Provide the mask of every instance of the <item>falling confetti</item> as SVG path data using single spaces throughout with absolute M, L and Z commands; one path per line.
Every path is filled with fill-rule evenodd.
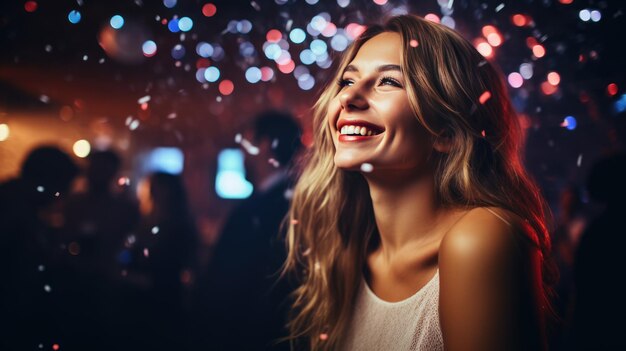
M 479 100 L 480 104 L 484 104 L 485 102 L 491 98 L 491 93 L 488 91 L 484 91 L 479 98 Z
M 368 173 L 372 172 L 373 170 L 373 165 L 372 165 L 369 163 L 362 163 L 360 167 L 361 171 Z

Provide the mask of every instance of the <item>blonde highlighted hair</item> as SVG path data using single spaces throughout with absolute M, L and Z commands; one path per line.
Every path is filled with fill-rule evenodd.
M 547 260 L 550 249 L 550 241 L 546 222 L 549 211 L 538 189 L 523 167 L 521 155 L 523 140 L 519 124 L 499 72 L 468 41 L 449 28 L 410 14 L 391 18 L 385 25 L 369 27 L 344 54 L 334 77 L 339 79 L 362 45 L 372 37 L 383 32 L 396 32 L 402 37 L 401 66 L 411 107 L 419 123 L 435 138 L 445 136 L 451 143 L 451 152 L 438 154 L 435 170 L 436 193 L 440 206 L 469 208 L 483 206 L 493 206 L 510 210 L 526 220 L 531 229 L 527 238 L 545 257 L 543 267 L 544 292 L 548 290 L 555 274 Z M 361 173 L 342 170 L 335 166 L 332 133 L 326 118 L 329 103 L 338 94 L 340 87 L 332 80 L 322 93 L 313 110 L 314 143 L 305 160 L 305 165 L 295 188 L 289 215 L 287 236 L 288 254 L 283 273 L 296 272 L 301 284 L 293 293 L 293 307 L 289 325 L 292 340 L 298 349 L 327 350 L 337 349 L 347 331 L 353 306 L 367 254 L 377 244 L 378 234 L 367 183 Z M 544 294 L 543 306 L 549 306 L 547 294 Z

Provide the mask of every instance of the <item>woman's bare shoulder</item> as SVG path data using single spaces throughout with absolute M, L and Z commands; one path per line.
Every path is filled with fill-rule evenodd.
M 440 259 L 440 264 L 446 264 L 445 260 L 452 259 L 471 265 L 492 264 L 500 264 L 510 260 L 511 254 L 519 249 L 517 237 L 526 230 L 523 220 L 517 215 L 512 212 L 497 207 L 478 207 L 469 210 L 466 214 L 462 216 L 446 234 L 442 240 L 439 253 Z

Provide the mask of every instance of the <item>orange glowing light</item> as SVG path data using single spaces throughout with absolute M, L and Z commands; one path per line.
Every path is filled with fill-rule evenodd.
M 528 24 L 528 20 L 527 17 L 521 14 L 514 14 L 511 19 L 514 25 L 520 27 L 526 26 Z
M 493 56 L 493 49 L 489 43 L 488 43 L 482 39 L 479 39 L 475 41 L 475 46 L 476 48 L 484 57 L 489 58 Z
M 550 95 L 554 94 L 557 90 L 558 88 L 555 86 L 546 81 L 541 84 L 541 88 L 542 92 L 546 95 Z
M 551 85 L 556 86 L 560 83 L 560 75 L 556 72 L 550 72 L 547 76 L 547 80 Z
M 546 54 L 544 47 L 541 45 L 538 44 L 532 47 L 533 55 L 538 58 L 545 56 L 545 52 Z

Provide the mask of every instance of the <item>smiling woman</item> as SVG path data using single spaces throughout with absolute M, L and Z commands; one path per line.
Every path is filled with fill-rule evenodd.
M 298 349 L 329 350 L 443 350 L 536 350 L 545 348 L 545 323 L 551 313 L 548 294 L 555 274 L 549 259 L 550 242 L 546 225 L 547 206 L 521 163 L 522 144 L 518 121 L 498 71 L 469 42 L 447 27 L 411 15 L 393 17 L 386 25 L 369 27 L 344 54 L 335 77 L 315 104 L 314 127 L 315 139 L 292 199 L 287 240 L 289 253 L 284 272 L 294 272 L 302 282 L 295 292 L 290 324 L 291 340 Z

